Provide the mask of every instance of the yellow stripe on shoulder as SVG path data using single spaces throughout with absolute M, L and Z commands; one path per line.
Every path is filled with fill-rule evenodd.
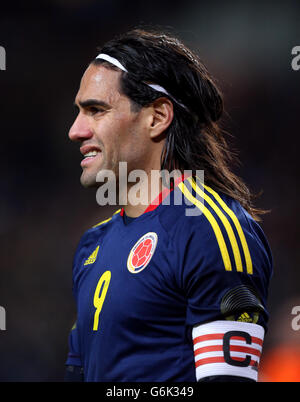
M 238 272 L 242 272 L 243 270 L 241 257 L 239 249 L 235 235 L 233 230 L 229 221 L 225 215 L 213 200 L 213 199 L 208 196 L 195 182 L 191 177 L 188 180 L 197 194 L 199 194 L 215 212 L 221 221 L 225 229 L 230 242 L 234 257 L 236 268 Z
M 121 210 L 120 208 L 119 210 L 115 211 L 113 215 L 113 216 L 110 217 L 100 222 L 92 227 L 93 228 L 95 228 L 111 220 L 114 215 L 118 214 Z
M 239 221 L 236 215 L 235 214 L 227 205 L 222 199 L 218 193 L 213 190 L 213 189 L 206 185 L 203 185 L 206 191 L 213 195 L 215 199 L 223 209 L 230 217 L 235 226 L 237 232 L 239 236 L 242 247 L 244 253 L 246 264 L 246 269 L 248 274 L 253 274 L 253 269 L 251 256 L 245 236 Z
M 211 225 L 212 228 L 216 237 L 224 265 L 226 271 L 232 271 L 232 267 L 229 255 L 225 241 L 223 235 L 219 226 L 216 220 L 212 214 L 207 207 L 191 194 L 185 184 L 182 181 L 178 186 L 186 198 L 202 211 L 205 216 Z

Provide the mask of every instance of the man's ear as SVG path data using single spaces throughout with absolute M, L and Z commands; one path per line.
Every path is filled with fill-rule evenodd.
M 155 140 L 160 134 L 164 133 L 171 123 L 173 119 L 174 115 L 173 106 L 172 102 L 166 97 L 162 97 L 155 100 L 152 104 L 151 113 L 152 111 L 152 117 L 150 129 L 150 137 Z

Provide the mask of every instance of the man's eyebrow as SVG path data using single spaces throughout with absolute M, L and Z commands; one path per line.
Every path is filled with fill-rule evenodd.
M 88 100 L 80 101 L 78 102 L 82 109 L 83 108 L 87 108 L 93 106 L 98 106 L 102 107 L 106 109 L 110 109 L 111 107 L 110 105 L 103 101 L 96 99 L 86 99 Z M 74 104 L 76 107 L 78 106 L 76 102 L 74 102 Z

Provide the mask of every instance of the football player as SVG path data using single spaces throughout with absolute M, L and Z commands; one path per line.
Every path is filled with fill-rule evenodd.
M 121 183 L 120 163 L 126 162 L 128 176 L 137 169 L 144 172 L 149 180 L 143 180 L 142 192 L 148 194 L 148 203 L 134 203 L 129 196 L 113 216 L 87 230 L 80 240 L 73 262 L 73 290 L 77 308 L 77 320 L 70 333 L 66 380 L 74 381 L 257 381 L 259 363 L 268 319 L 267 302 L 268 288 L 272 270 L 272 258 L 268 243 L 258 222 L 261 211 L 253 207 L 251 194 L 243 181 L 230 170 L 231 153 L 219 125 L 223 112 L 222 94 L 199 57 L 176 38 L 160 32 L 133 30 L 105 44 L 83 74 L 75 102 L 79 112 L 69 132 L 70 139 L 78 143 L 83 157 L 81 181 L 83 186 L 99 188 L 101 172 L 113 172 L 116 185 Z M 168 186 L 162 179 L 158 191 L 152 191 L 150 176 L 153 171 L 181 172 Z M 128 180 L 116 190 L 118 201 L 133 189 L 134 183 Z M 204 180 L 198 174 L 204 171 Z

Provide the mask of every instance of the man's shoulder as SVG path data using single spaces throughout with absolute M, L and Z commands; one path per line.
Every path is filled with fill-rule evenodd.
M 114 223 L 119 215 L 121 211 L 121 209 L 119 209 L 116 211 L 110 216 L 98 222 L 94 225 L 86 230 L 82 236 L 79 245 L 79 247 L 86 243 L 87 243 L 94 240 L 95 238 L 99 238 L 99 236 L 107 231 Z
M 96 247 L 102 237 L 106 235 L 107 231 L 111 228 L 119 215 L 122 209 L 115 211 L 111 216 L 97 223 L 90 228 L 85 231 L 81 237 L 77 246 L 74 257 L 73 262 L 73 266 L 75 267 L 79 260 L 85 259 L 87 264 L 91 260 L 93 260 L 96 256 L 98 252 L 98 246 Z
M 170 232 L 176 230 L 180 233 L 190 233 L 199 232 L 204 233 L 213 231 L 215 234 L 219 232 L 219 227 L 226 231 L 231 233 L 231 227 L 243 227 L 249 229 L 249 224 L 253 219 L 244 209 L 238 201 L 220 192 L 215 191 L 211 187 L 201 184 L 191 178 L 189 178 L 178 185 L 170 195 L 170 197 L 164 200 L 162 208 L 160 209 L 159 218 L 163 226 Z
M 198 256 L 202 258 L 206 256 L 211 260 L 212 256 L 216 256 L 225 270 L 252 273 L 254 263 L 261 266 L 263 261 L 265 265 L 270 265 L 270 251 L 263 232 L 258 224 L 245 210 L 238 201 L 229 196 L 215 190 L 209 186 L 194 180 L 188 179 L 181 183 L 176 190 L 182 192 L 185 201 L 180 205 L 166 206 L 160 215 L 160 221 L 173 239 L 175 246 L 185 248 L 194 249 Z
M 89 231 L 101 230 L 105 227 L 107 227 L 107 224 L 110 222 L 111 225 L 117 217 L 121 212 L 121 208 L 117 210 L 111 215 L 111 216 L 97 223 L 90 228 Z
M 160 219 L 167 222 L 169 227 L 171 227 L 176 224 L 182 227 L 185 226 L 191 230 L 198 229 L 202 229 L 212 226 L 215 230 L 218 224 L 222 224 L 225 228 L 229 229 L 229 224 L 235 227 L 240 225 L 248 228 L 253 224 L 254 220 L 241 205 L 239 201 L 191 177 L 179 183 L 167 199 L 163 201 L 165 208 L 161 209 Z

